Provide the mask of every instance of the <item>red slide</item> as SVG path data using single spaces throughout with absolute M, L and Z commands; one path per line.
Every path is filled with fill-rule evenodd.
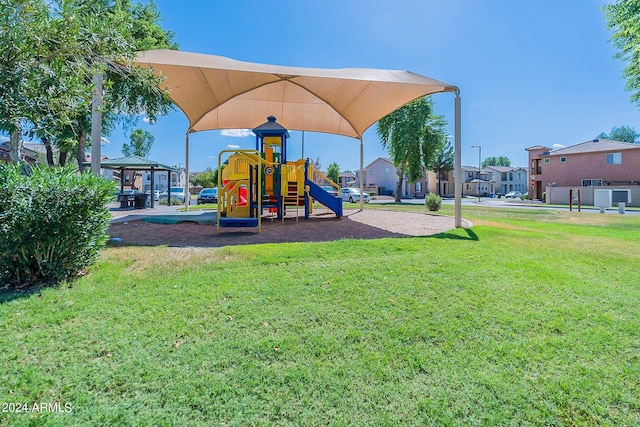
M 247 198 L 246 189 L 245 187 L 241 187 L 239 190 L 239 206 L 246 206 L 247 204 Z
M 240 187 L 239 192 L 239 201 L 238 206 L 246 206 L 247 204 L 247 195 L 246 188 L 244 187 Z M 223 180 L 222 182 L 224 188 L 229 182 L 229 180 Z

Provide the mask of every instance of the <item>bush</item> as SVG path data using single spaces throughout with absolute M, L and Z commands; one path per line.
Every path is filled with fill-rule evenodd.
M 19 168 L 13 164 L 0 167 L 0 278 L 5 287 L 21 288 L 32 285 L 54 285 L 76 276 L 95 261 L 101 249 L 107 241 L 106 231 L 110 221 L 110 215 L 106 204 L 114 199 L 112 182 L 106 179 L 87 172 L 80 174 L 69 167 L 52 169 L 46 167 L 34 168 L 28 176 L 21 174 Z
M 186 203 L 183 201 L 181 201 L 174 197 L 172 197 L 171 200 L 171 205 L 183 205 Z M 168 198 L 165 197 L 165 198 L 160 199 L 159 202 L 160 205 L 167 205 L 168 203 Z
M 429 211 L 437 211 L 441 208 L 442 198 L 435 194 L 431 193 L 425 197 L 425 203 Z

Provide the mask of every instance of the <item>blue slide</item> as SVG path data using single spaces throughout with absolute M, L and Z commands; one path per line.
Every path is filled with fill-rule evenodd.
M 305 185 L 309 186 L 310 192 L 310 196 L 314 198 L 314 199 L 328 208 L 335 213 L 337 217 L 341 218 L 343 214 L 342 207 L 342 201 L 341 197 L 335 196 L 329 193 L 323 189 L 318 185 L 310 180 L 306 180 Z

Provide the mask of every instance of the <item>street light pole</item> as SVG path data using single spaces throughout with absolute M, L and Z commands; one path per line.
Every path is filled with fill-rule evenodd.
M 477 185 L 478 193 L 478 202 L 482 201 L 481 200 L 480 185 L 481 161 L 481 145 L 474 145 L 470 147 L 473 148 L 478 148 L 478 175 L 477 179 L 478 179 Z

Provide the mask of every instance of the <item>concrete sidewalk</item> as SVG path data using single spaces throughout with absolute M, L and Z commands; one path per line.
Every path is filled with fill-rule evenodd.
M 111 223 L 120 223 L 126 221 L 141 219 L 152 216 L 177 214 L 181 215 L 202 214 L 202 210 L 186 213 L 188 212 L 179 212 L 177 211 L 185 206 L 183 205 L 177 205 L 171 206 L 161 205 L 157 205 L 153 208 L 137 209 L 128 208 L 124 209 L 120 208 L 118 203 L 112 203 L 108 205 L 112 218 Z

